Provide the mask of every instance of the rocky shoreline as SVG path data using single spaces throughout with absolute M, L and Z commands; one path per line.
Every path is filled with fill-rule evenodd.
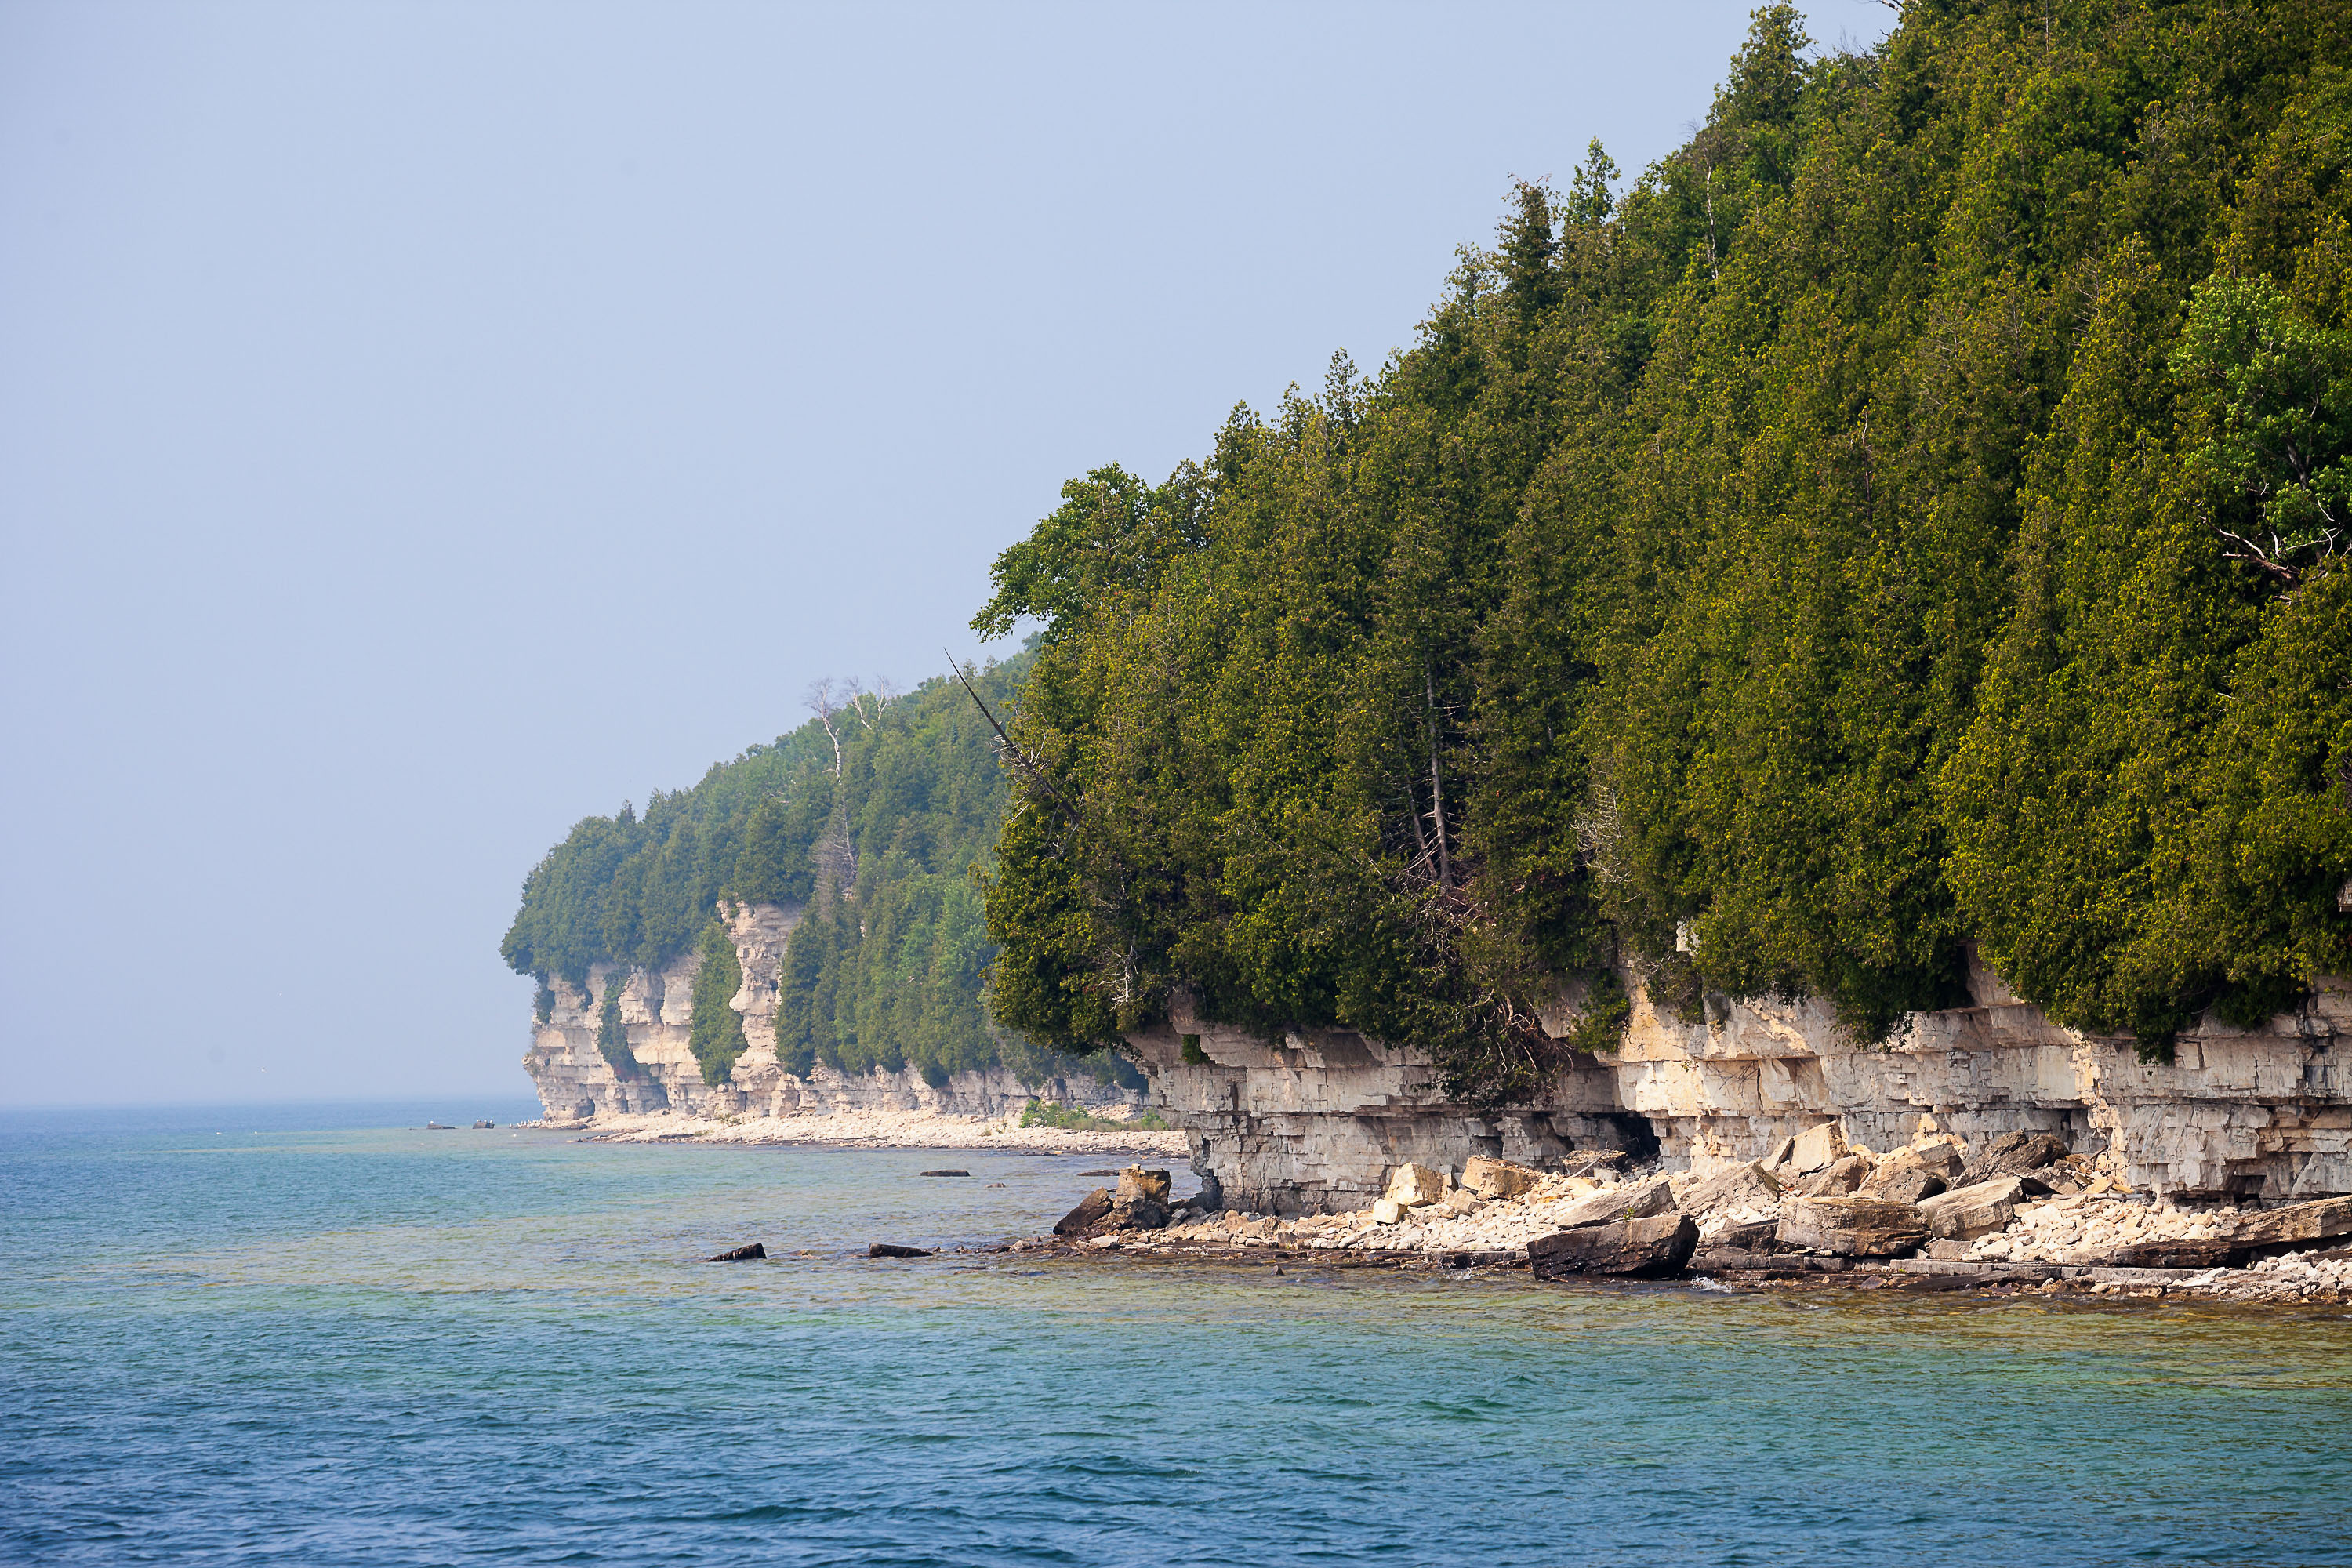
M 1184 1133 L 1155 1129 L 1074 1131 L 1045 1126 L 1023 1127 L 1017 1113 L 988 1117 L 947 1114 L 920 1109 L 877 1108 L 759 1117 L 702 1116 L 670 1110 L 610 1114 L 581 1119 L 550 1119 L 515 1124 L 521 1127 L 576 1132 L 586 1142 L 622 1143 L 688 1142 L 754 1146 L 784 1145 L 879 1149 L 945 1149 L 1049 1154 L 1183 1156 L 1188 1152 Z
M 1851 1145 L 1832 1124 L 1787 1140 L 1767 1158 L 1708 1176 L 1629 1165 L 1618 1152 L 1580 1156 L 1553 1171 L 1475 1157 L 1457 1172 L 1405 1163 L 1391 1170 L 1387 1195 L 1355 1212 L 1292 1217 L 1170 1203 L 1167 1173 L 1134 1166 L 1120 1173 L 1118 1188 L 1094 1191 L 1048 1235 L 1009 1243 L 1011 1251 L 1151 1259 L 1216 1258 L 1313 1268 L 1518 1268 L 1547 1279 L 1678 1279 L 1711 1289 L 1853 1289 L 2332 1305 L 2352 1301 L 2352 1197 L 2259 1207 L 2183 1206 L 2133 1191 L 2104 1161 L 2076 1156 L 2048 1134 L 2011 1134 L 1979 1147 L 1927 1125 L 1905 1147 L 1881 1153 Z

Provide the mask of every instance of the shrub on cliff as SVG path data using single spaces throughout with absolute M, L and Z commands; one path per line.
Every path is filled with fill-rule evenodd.
M 2352 600 L 2342 565 L 2352 312 L 2352 11 L 2297 5 L 2011 4 L 1912 6 L 1884 45 L 1862 54 L 1814 53 L 1789 6 L 1765 7 L 1697 133 L 1619 193 L 1597 144 L 1565 192 L 1519 185 L 1491 250 L 1469 253 L 1412 345 L 1368 379 L 1337 358 L 1320 395 L 1230 417 L 1205 458 L 1155 487 L 1110 467 L 1065 486 L 1061 506 L 999 561 L 980 630 L 1044 623 L 1018 722 L 1019 777 L 987 894 L 999 1019 L 1073 1049 L 1167 1018 L 1173 1004 L 1264 1033 L 1340 1024 L 1431 1047 L 1463 1095 L 1506 1098 L 1535 1086 L 1564 1049 L 1536 1020 L 1564 981 L 1618 966 L 1652 974 L 1695 1016 L 1709 994 L 1821 995 L 1859 1037 L 1879 1037 L 1904 1012 L 1962 1000 L 1969 943 L 2059 1020 L 2162 1044 L 2206 1005 L 2245 1016 L 2290 1002 L 2314 973 L 2352 970 L 2352 920 L 2334 900 L 2352 865 Z
M 627 974 L 618 970 L 607 975 L 595 1038 L 598 1052 L 618 1079 L 633 1079 L 643 1076 L 643 1069 L 629 1043 L 620 1005 L 620 995 Z
M 690 1047 L 707 1085 L 716 1085 L 729 1079 L 733 1064 L 748 1047 L 740 1016 L 731 1005 L 744 981 L 733 939 L 724 924 L 715 919 L 707 925 L 698 943 L 698 963 L 691 986 Z

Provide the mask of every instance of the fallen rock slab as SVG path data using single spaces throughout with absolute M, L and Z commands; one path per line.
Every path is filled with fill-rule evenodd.
M 1769 1251 L 1777 1241 L 1778 1218 L 1768 1218 L 1751 1222 L 1728 1225 L 1707 1239 L 1708 1245 L 1727 1248 L 1761 1252 Z
M 1783 1205 L 1776 1237 L 1782 1245 L 1844 1257 L 1886 1257 L 1916 1248 L 1927 1238 L 1927 1220 L 1919 1206 L 1877 1199 L 1845 1197 L 1789 1198 Z
M 2071 1152 L 2063 1140 L 2050 1132 L 2008 1132 L 1993 1140 L 1962 1173 L 1963 1183 L 1979 1183 L 2001 1174 L 2021 1174 L 2044 1167 L 2066 1156 Z
M 2126 1284 L 2168 1284 L 2188 1279 L 2199 1271 L 2187 1268 L 2099 1267 L 2088 1268 L 2086 1277 L 2095 1283 Z
M 1771 1269 L 1780 1262 L 1772 1255 L 1743 1247 L 1707 1246 L 1696 1251 L 1690 1264 L 1692 1270 L 1699 1273 L 1755 1271 Z
M 2019 1176 L 2011 1174 L 1956 1188 L 1926 1199 L 1915 1205 L 1927 1216 L 1929 1234 L 1938 1238 L 1966 1240 L 2004 1230 L 2014 1217 L 2019 1203 L 2029 1194 L 2028 1184 Z
M 1824 1169 L 1848 1152 L 1848 1145 L 1839 1122 L 1829 1122 L 1816 1126 L 1786 1141 L 1786 1153 L 1782 1160 L 1775 1160 L 1774 1163 L 1784 1163 L 1790 1171 L 1801 1173 L 1809 1173 Z
M 1410 1163 L 1392 1168 L 1383 1195 L 1389 1199 L 1407 1207 L 1437 1202 L 1446 1194 L 1447 1178 L 1444 1173 L 1423 1165 Z
M 1536 1279 L 1547 1280 L 1582 1275 L 1640 1279 L 1668 1278 L 1681 1273 L 1697 1248 L 1697 1226 L 1686 1215 L 1666 1215 L 1562 1231 L 1529 1242 L 1528 1254 Z
M 1872 1174 L 1872 1163 L 1865 1156 L 1849 1153 L 1832 1161 L 1830 1164 L 1802 1182 L 1796 1189 L 1799 1194 L 1806 1197 L 1847 1195 L 1855 1193 Z
M 1112 1194 L 1108 1189 L 1097 1188 L 1090 1193 L 1053 1227 L 1055 1235 L 1066 1237 L 1079 1235 L 1090 1230 L 1108 1215 L 1113 1205 Z
M 1148 1169 L 1136 1165 L 1124 1168 L 1118 1173 L 1115 1198 L 1118 1204 L 1153 1203 L 1164 1207 L 1169 1205 L 1171 1185 L 1170 1173 L 1164 1169 Z
M 1942 1175 L 1916 1164 L 1881 1171 L 1861 1187 L 1860 1195 L 1914 1205 L 1947 1191 L 1947 1184 Z
M 1675 1205 L 1685 1213 L 1702 1214 L 1723 1208 L 1766 1209 L 1781 1200 L 1782 1185 L 1759 1163 L 1751 1162 L 1720 1173 L 1683 1188 Z
M 1669 1177 L 1662 1175 L 1643 1183 L 1607 1188 L 1586 1196 L 1555 1216 L 1555 1221 L 1563 1230 L 1658 1216 L 1678 1209 Z
M 1136 1197 L 1131 1199 L 1122 1198 L 1114 1203 L 1101 1222 L 1104 1227 L 1115 1230 L 1148 1230 L 1162 1228 L 1168 1225 L 1171 1214 L 1164 1203 L 1147 1197 Z
M 707 1261 L 716 1263 L 765 1259 L 767 1256 L 763 1243 L 757 1242 L 709 1258 Z
M 2231 1238 L 2241 1246 L 2252 1247 L 2323 1241 L 2352 1234 L 2352 1195 L 2285 1206 L 2241 1217 Z
M 2136 1243 L 2115 1248 L 2096 1260 L 2103 1267 L 2130 1268 L 2179 1268 L 2197 1269 L 2241 1266 L 2252 1249 L 2226 1238 L 2184 1238 Z
M 1542 1173 L 1530 1167 L 1484 1155 L 1468 1158 L 1464 1166 L 1461 1185 L 1469 1192 L 1489 1199 L 1505 1199 L 1517 1196 L 1535 1187 L 1542 1179 Z

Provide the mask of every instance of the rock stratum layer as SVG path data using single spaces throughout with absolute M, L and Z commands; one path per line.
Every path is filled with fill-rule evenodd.
M 747 1047 L 720 1083 L 709 1084 L 691 1049 L 691 994 L 700 958 L 692 952 L 660 970 L 631 970 L 619 979 L 620 1013 L 636 1070 L 608 1064 L 597 1045 L 602 997 L 618 972 L 609 965 L 593 966 L 585 990 L 551 979 L 552 1009 L 533 1026 L 531 1047 L 523 1059 L 549 1120 L 575 1121 L 668 1110 L 709 1118 L 760 1118 L 897 1110 L 991 1120 L 1021 1110 L 1031 1098 L 1089 1109 L 1133 1102 L 1135 1094 L 1079 1074 L 1027 1084 L 1004 1067 L 951 1074 L 944 1085 L 930 1084 L 912 1068 L 853 1077 L 819 1062 L 804 1076 L 785 1072 L 774 1048 L 778 981 L 788 937 L 805 911 L 803 905 L 721 904 L 744 981 L 730 1004 L 741 1016 Z
M 1709 1173 L 1766 1156 L 1783 1138 L 1833 1122 L 1852 1143 L 1886 1151 L 1908 1143 L 1924 1116 L 1976 1144 L 2009 1131 L 2050 1131 L 2135 1189 L 2190 1201 L 2277 1202 L 2352 1191 L 2352 981 L 2323 978 L 2301 1009 L 2243 1030 L 2208 1017 L 2179 1038 L 2170 1063 L 2142 1062 L 2131 1041 L 2083 1036 L 2054 1025 L 1979 967 L 1972 977 L 1972 1007 L 1911 1015 L 1886 1043 L 1870 1047 L 1847 1039 L 1821 1004 L 1713 1000 L 1704 1024 L 1685 1024 L 1657 1010 L 1636 985 L 1629 1032 L 1613 1056 L 1579 1056 L 1538 1103 L 1483 1110 L 1448 1101 L 1431 1062 L 1421 1053 L 1338 1029 L 1288 1037 L 1279 1045 L 1178 1015 L 1171 1026 L 1135 1037 L 1158 1105 L 1192 1136 L 1193 1165 L 1224 1207 L 1285 1215 L 1357 1210 L 1382 1193 L 1390 1171 L 1408 1163 L 1456 1171 L 1479 1155 L 1554 1169 L 1573 1152 L 1619 1148 L 1639 1161 Z

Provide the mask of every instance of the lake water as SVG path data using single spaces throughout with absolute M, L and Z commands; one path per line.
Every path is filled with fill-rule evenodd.
M 983 1243 L 1042 1230 L 1113 1161 L 989 1154 L 586 1145 L 550 1132 L 416 1131 L 427 1116 L 525 1115 L 523 1106 L 0 1115 L 0 1559 L 36 1562 L 1038 1563 L 2352 1563 L 2352 1322 L 2341 1314 L 1930 1297 L 1722 1295 L 1679 1286 L 1559 1289 L 1507 1275 L 1460 1279 L 977 1256 L 868 1262 L 867 1242 Z M 712 1267 L 698 1258 L 759 1238 L 768 1263 Z M 970 1181 L 919 1177 L 939 1164 L 969 1167 Z

